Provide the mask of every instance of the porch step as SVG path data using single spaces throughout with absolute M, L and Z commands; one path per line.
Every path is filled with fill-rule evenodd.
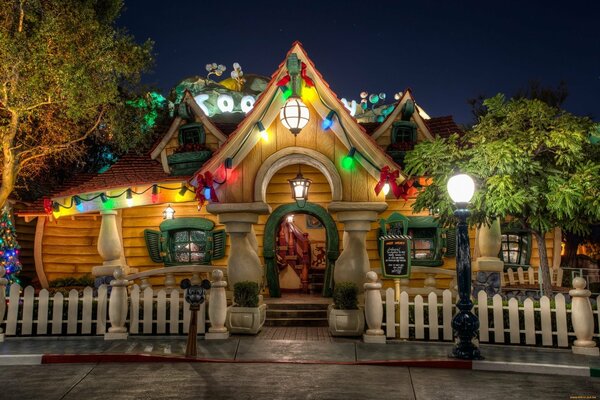
M 273 304 L 268 304 L 265 326 L 289 326 L 312 327 L 323 327 L 328 326 L 327 311 L 328 304 L 288 303 L 277 303 Z

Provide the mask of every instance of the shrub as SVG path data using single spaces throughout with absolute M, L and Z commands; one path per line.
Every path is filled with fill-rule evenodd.
M 234 284 L 234 302 L 236 306 L 243 307 L 258 307 L 259 301 L 259 286 L 256 282 L 250 281 L 244 281 Z
M 49 287 L 54 288 L 66 287 L 77 286 L 87 286 L 94 287 L 94 279 L 91 275 L 87 274 L 78 278 L 72 277 L 68 277 L 56 279 L 50 282 L 49 283 Z
M 354 310 L 358 309 L 358 288 L 356 284 L 352 282 L 340 282 L 335 284 L 333 296 L 334 306 L 336 309 L 347 310 Z

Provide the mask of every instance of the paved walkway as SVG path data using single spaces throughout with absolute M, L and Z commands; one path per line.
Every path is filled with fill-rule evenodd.
M 518 346 L 481 345 L 485 361 L 463 361 L 447 358 L 453 344 L 447 343 L 389 341 L 385 344 L 368 344 L 356 339 L 319 337 L 322 328 L 296 328 L 296 332 L 305 331 L 307 340 L 287 339 L 285 333 L 280 340 L 269 332 L 277 332 L 277 328 L 265 328 L 261 336 L 233 336 L 226 340 L 205 341 L 201 336 L 198 341 L 198 358 L 189 360 L 183 356 L 185 352 L 186 338 L 182 336 L 131 336 L 125 341 L 104 341 L 102 337 L 79 337 L 7 338 L 0 346 L 0 365 L 31 365 L 45 363 L 124 362 L 164 362 L 168 361 L 177 362 L 274 363 L 372 365 L 454 368 L 581 376 L 600 376 L 600 358 L 576 355 L 569 350 L 549 349 Z

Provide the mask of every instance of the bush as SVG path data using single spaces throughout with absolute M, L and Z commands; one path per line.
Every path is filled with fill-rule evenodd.
M 358 309 L 358 288 L 356 284 L 352 282 L 340 282 L 335 284 L 333 295 L 334 307 L 341 310 L 354 310 Z
M 259 286 L 256 282 L 250 281 L 244 281 L 234 284 L 234 302 L 236 306 L 241 307 L 258 307 L 259 301 Z
M 91 275 L 87 274 L 77 278 L 73 277 L 69 277 L 61 278 L 49 282 L 49 287 L 54 288 L 66 287 L 77 286 L 87 286 L 94 287 L 94 279 Z

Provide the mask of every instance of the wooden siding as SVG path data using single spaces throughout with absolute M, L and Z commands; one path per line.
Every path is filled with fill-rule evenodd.
M 68 276 L 73 276 L 77 277 L 91 273 L 92 267 L 102 264 L 102 260 L 97 250 L 97 241 L 100 228 L 101 217 L 80 216 L 75 218 L 64 217 L 52 222 L 46 222 L 42 242 L 42 258 L 44 270 L 49 281 Z

